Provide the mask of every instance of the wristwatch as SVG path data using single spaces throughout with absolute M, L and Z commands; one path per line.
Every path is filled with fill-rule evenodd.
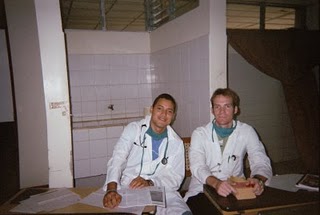
M 259 181 L 259 185 L 263 187 L 264 187 L 264 180 L 259 177 L 260 176 L 254 175 L 253 178 L 257 179 Z

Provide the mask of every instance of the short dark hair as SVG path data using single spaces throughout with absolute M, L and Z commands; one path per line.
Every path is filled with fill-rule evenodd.
M 239 108 L 240 104 L 240 99 L 236 92 L 232 90 L 229 88 L 218 88 L 213 94 L 210 100 L 211 102 L 212 107 L 214 106 L 213 102 L 216 96 L 220 95 L 227 96 L 232 98 L 232 104 L 234 107 L 238 107 L 239 110 L 240 106 Z
M 173 106 L 174 110 L 173 110 L 175 114 L 176 112 L 176 105 L 177 107 L 175 99 L 169 94 L 165 93 L 162 93 L 164 94 L 159 94 L 161 95 L 157 96 L 152 105 L 152 107 L 156 107 L 155 106 L 159 100 L 163 98 L 164 99 L 166 99 L 172 102 L 174 107 Z

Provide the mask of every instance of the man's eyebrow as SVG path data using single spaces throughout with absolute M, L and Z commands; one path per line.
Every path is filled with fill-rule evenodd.
M 159 107 L 165 108 L 166 107 L 160 104 L 155 105 Z M 174 111 L 174 108 L 172 107 L 170 107 L 168 108 L 167 109 Z
M 227 105 L 233 105 L 233 103 L 229 103 L 219 104 L 214 103 L 213 105 L 215 106 L 216 105 L 220 106 Z

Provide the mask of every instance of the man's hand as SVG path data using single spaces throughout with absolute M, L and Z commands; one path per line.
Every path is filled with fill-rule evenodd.
M 130 182 L 129 187 L 133 189 L 137 189 L 145 187 L 150 186 L 149 181 L 139 176 L 137 177 L 131 181 L 131 184 Z
M 256 178 L 248 178 L 248 181 L 253 188 L 253 191 L 256 196 L 258 196 L 262 194 L 264 190 L 264 183 L 263 181 Z
M 120 203 L 122 199 L 121 195 L 115 190 L 108 190 L 103 199 L 103 205 L 108 208 L 112 208 L 110 209 L 117 207 Z
M 227 181 L 220 181 L 217 185 L 216 190 L 218 194 L 224 197 L 226 197 L 230 194 L 236 194 L 237 192 L 235 188 Z
M 206 180 L 206 183 L 214 188 L 218 194 L 224 197 L 226 197 L 230 194 L 232 193 L 235 194 L 237 193 L 236 189 L 227 181 L 222 181 L 218 179 L 213 176 L 209 176 Z
M 120 203 L 122 199 L 121 195 L 117 192 L 117 183 L 115 182 L 109 182 L 107 185 L 107 190 L 105 196 L 104 194 L 103 203 L 104 207 L 111 208 L 111 209 L 117 207 Z

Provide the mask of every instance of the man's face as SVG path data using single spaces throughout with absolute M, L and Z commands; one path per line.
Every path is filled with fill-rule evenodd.
M 231 97 L 221 95 L 217 95 L 219 96 L 216 96 L 213 102 L 212 113 L 215 116 L 216 124 L 221 127 L 228 128 L 232 127 L 232 121 L 235 113 L 236 114 L 238 110 L 238 108 L 233 106 L 232 99 Z
M 162 98 L 158 100 L 154 107 L 151 107 L 151 126 L 153 130 L 157 133 L 161 133 L 165 130 L 166 126 L 170 124 L 172 121 L 175 115 L 174 111 L 174 107 L 173 103 L 169 100 Z

